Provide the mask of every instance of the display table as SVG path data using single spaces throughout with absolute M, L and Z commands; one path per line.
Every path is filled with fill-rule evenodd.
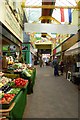
M 17 119 L 22 120 L 23 115 L 27 101 L 27 90 L 26 92 L 27 86 L 26 87 L 26 88 L 22 89 L 18 95 L 17 95 L 15 100 L 14 100 L 12 104 L 9 108 L 10 109 L 1 109 L 0 112 L 3 116 L 5 114 L 9 120 L 19 120 Z
M 79 77 L 80 79 L 80 72 L 73 72 L 72 76 Z
M 14 80 L 14 79 L 19 78 L 19 79 L 22 78 L 29 81 L 28 82 L 25 86 L 26 87 L 23 87 L 20 91 L 16 96 L 16 97 L 12 102 L 10 105 L 10 107 L 4 109 L 0 109 L 0 114 L 1 116 L 0 117 L 5 117 L 9 120 L 19 120 L 17 119 L 22 120 L 24 111 L 25 109 L 25 107 L 27 103 L 27 94 L 29 94 L 33 93 L 33 87 L 35 83 L 36 72 L 36 68 L 32 68 L 31 76 L 29 77 L 25 75 L 24 75 L 22 71 L 20 72 L 14 72 L 13 70 L 9 70 L 5 73 L 4 74 L 5 77 L 10 78 Z
M 22 91 L 21 91 L 17 97 L 14 102 L 15 102 L 15 106 L 13 108 L 10 112 L 10 116 L 11 120 L 16 120 L 20 119 L 21 120 L 24 112 L 27 100 L 26 90 Z
M 33 73 L 33 87 L 35 83 L 36 73 L 36 68 L 34 68 Z
M 79 83 L 80 85 L 80 73 L 79 72 L 76 72 L 72 73 L 72 82 L 77 83 Z
M 35 83 L 36 72 L 36 68 L 34 68 L 32 73 L 30 77 L 23 75 L 25 74 L 20 75 L 21 78 L 25 78 L 24 79 L 29 81 L 27 89 L 27 93 L 29 94 L 33 93 L 33 87 Z
M 30 77 L 29 77 L 25 75 L 21 72 L 14 72 L 14 74 L 5 73 L 5 75 L 4 76 L 14 79 L 18 77 L 20 77 L 24 79 L 29 81 L 27 88 L 27 93 L 29 94 L 33 93 L 33 87 L 35 83 L 36 73 L 36 68 L 33 68 L 33 71 Z
M 72 82 L 76 84 L 78 84 L 78 88 L 80 91 L 80 72 L 74 72 L 72 75 Z

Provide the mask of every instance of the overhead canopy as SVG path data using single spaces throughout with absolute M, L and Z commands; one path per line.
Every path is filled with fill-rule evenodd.
M 80 53 L 80 41 L 78 42 L 68 49 L 65 53 L 65 55 L 72 55 Z

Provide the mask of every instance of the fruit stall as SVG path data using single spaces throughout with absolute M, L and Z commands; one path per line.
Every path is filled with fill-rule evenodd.
M 3 77 L 0 78 L 0 115 L 1 115 L 0 117 L 7 118 L 11 120 L 17 120 L 18 118 L 22 119 L 22 118 L 26 104 L 27 100 L 27 92 L 28 80 L 24 80 L 23 78 L 18 78 L 11 80 L 13 79 L 9 78 L 3 76 Z
M 32 67 L 29 66 L 25 64 L 16 63 L 12 66 L 9 66 L 6 73 L 1 72 L 0 75 L 0 118 L 1 116 L 6 120 L 15 120 L 19 119 L 21 120 L 24 112 L 25 107 L 27 103 L 27 94 L 29 94 L 33 93 L 33 87 L 35 83 L 36 72 L 36 68 Z
M 5 76 L 11 78 L 15 78 L 20 77 L 26 79 L 24 80 L 28 79 L 29 85 L 28 83 L 28 88 L 27 93 L 29 94 L 33 93 L 33 87 L 35 83 L 36 72 L 36 68 L 32 66 L 28 65 L 30 64 L 15 63 L 14 62 L 13 66 L 9 66 L 6 73 L 5 72 Z

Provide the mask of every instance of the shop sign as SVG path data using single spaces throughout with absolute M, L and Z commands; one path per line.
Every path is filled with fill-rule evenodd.
M 64 51 L 68 49 L 72 46 L 78 41 L 78 36 L 79 38 L 78 34 L 77 32 L 77 34 L 71 37 L 65 42 L 62 44 L 62 51 Z
M 61 52 L 61 46 L 57 48 L 56 49 L 56 53 Z
M 4 28 L 2 28 L 2 34 L 7 38 L 19 46 L 20 46 L 20 43 L 17 38 L 16 38 L 11 34 Z
M 19 24 L 13 15 L 8 6 L 6 6 L 6 14 L 5 21 L 8 25 L 14 32 L 12 33 L 16 33 L 16 36 L 17 34 L 20 39 L 21 41 L 22 39 L 22 31 Z
M 49 24 L 45 23 L 47 24 L 43 23 L 39 24 L 41 23 L 33 23 L 35 24 L 31 23 L 25 23 L 24 26 L 24 31 L 27 32 L 34 32 L 38 31 L 36 32 L 47 33 L 53 33 L 54 30 L 56 32 L 54 33 L 63 34 L 76 34 L 78 30 L 78 26 L 76 25 L 72 25 L 62 24 L 64 25 L 60 24 Z
M 60 56 L 61 54 L 62 53 L 58 53 L 57 55 L 56 53 L 56 56 Z

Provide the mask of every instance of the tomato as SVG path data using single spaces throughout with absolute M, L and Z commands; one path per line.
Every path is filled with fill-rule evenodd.
M 6 101 L 7 100 L 3 97 L 1 100 L 1 102 L 3 105 Z
M 22 86 L 25 86 L 27 84 L 24 82 L 23 81 Z
M 7 100 L 9 102 L 13 99 L 10 97 L 8 97 Z
M 18 86 L 20 86 L 20 83 L 15 84 Z
M 11 96 L 15 96 L 15 94 L 11 94 Z

